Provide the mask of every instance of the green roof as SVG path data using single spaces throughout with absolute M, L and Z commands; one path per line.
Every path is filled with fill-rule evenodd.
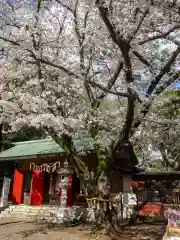
M 18 160 L 28 158 L 34 158 L 42 156 L 50 156 L 65 155 L 67 154 L 55 141 L 50 138 L 45 139 L 29 141 L 19 142 L 14 143 L 15 146 L 7 150 L 0 153 L 0 161 L 9 160 Z M 78 152 L 85 151 L 89 151 L 93 149 L 93 147 L 91 139 L 85 138 L 81 138 L 83 139 L 77 138 L 79 139 L 73 139 L 74 144 Z

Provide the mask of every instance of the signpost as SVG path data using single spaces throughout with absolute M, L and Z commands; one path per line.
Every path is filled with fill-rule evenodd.
M 8 202 L 8 198 L 10 187 L 11 179 L 6 177 L 4 177 L 3 185 L 1 193 L 0 203 L 0 207 L 2 207 L 6 206 Z

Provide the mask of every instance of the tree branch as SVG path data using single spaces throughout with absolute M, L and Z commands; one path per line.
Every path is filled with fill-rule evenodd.
M 100 14 L 102 19 L 109 31 L 111 37 L 114 42 L 117 43 L 117 40 L 121 42 L 121 41 L 123 42 L 119 36 L 117 34 L 114 27 L 108 18 L 107 13 L 107 8 L 106 10 L 103 6 L 103 1 L 99 0 L 96 0 L 96 5 L 98 6 Z
M 144 118 L 147 114 L 148 113 L 153 101 L 153 99 L 151 100 L 148 101 L 150 102 L 145 103 L 141 111 L 138 116 L 134 119 L 134 122 L 133 122 L 131 131 L 130 136 L 132 136 L 137 128 L 139 127 L 142 122 Z M 179 78 L 180 74 L 179 70 L 177 73 L 176 73 L 168 79 L 169 80 L 157 89 L 154 95 L 157 96 L 160 94 L 169 86 L 177 79 Z
M 152 93 L 164 75 L 170 71 L 170 68 L 176 59 L 180 52 L 180 47 L 177 47 L 177 48 L 173 53 L 171 57 L 164 66 L 160 72 L 155 78 L 156 79 L 153 79 L 146 93 L 146 95 L 147 97 L 152 94 Z
M 87 83 L 94 87 L 96 87 L 100 89 L 105 92 L 118 96 L 125 97 L 127 97 L 135 99 L 137 98 L 132 94 L 127 92 L 117 92 L 113 91 L 108 88 L 103 86 L 100 84 L 93 82 L 95 81 L 87 80 Z
M 130 47 L 128 41 L 127 41 L 120 37 L 120 36 L 119 32 L 118 34 L 115 28 L 111 22 L 108 17 L 108 11 L 103 5 L 104 2 L 99 0 L 96 0 L 96 5 L 98 6 L 101 17 L 106 26 L 113 41 L 114 41 L 121 51 L 124 59 L 125 68 L 126 78 L 126 82 L 129 83 L 133 82 L 132 67 L 131 61 L 129 53 Z
M 133 53 L 143 64 L 147 66 L 147 67 L 150 71 L 153 77 L 155 76 L 155 72 L 153 67 L 151 63 L 138 52 L 137 51 L 133 51 Z
M 173 164 L 170 163 L 167 156 L 162 143 L 161 145 L 160 143 L 159 148 L 159 149 L 163 158 L 164 163 L 166 168 L 171 167 L 172 169 L 173 165 Z
M 128 41 L 129 44 L 133 39 L 139 30 L 145 18 L 149 12 L 149 8 L 147 8 L 144 12 L 140 19 L 139 23 L 138 23 L 137 27 L 129 38 Z
M 3 41 L 8 42 L 16 46 L 20 46 L 20 43 L 17 42 L 10 39 L 8 39 L 2 36 L 0 36 L 0 39 L 5 40 Z
M 51 127 L 44 126 L 44 128 L 56 143 L 64 149 L 66 153 L 67 152 L 70 153 L 73 158 L 73 163 L 72 163 L 75 168 L 75 170 L 78 176 L 84 178 L 84 176 L 86 176 L 90 177 L 90 174 L 88 169 L 86 165 L 83 161 L 78 155 L 72 139 L 71 137 L 65 134 L 62 134 L 61 137 L 56 133 L 55 132 Z
M 154 95 L 157 96 L 159 95 L 166 89 L 174 82 L 180 77 L 180 71 L 178 71 L 174 74 L 165 82 L 159 87 L 156 89 L 158 90 L 156 90 Z
M 110 79 L 106 88 L 110 90 L 111 90 L 115 83 L 120 73 L 123 68 L 123 62 L 121 61 L 119 61 L 117 68 L 114 74 Z M 103 99 L 106 95 L 107 94 L 103 93 L 99 96 L 99 99 Z
M 62 66 L 52 62 L 47 59 L 43 58 L 38 59 L 40 60 L 40 62 L 45 64 L 59 69 L 63 71 L 69 75 L 69 76 L 73 76 L 77 78 L 78 78 L 78 76 L 69 70 Z
M 175 26 L 168 30 L 167 32 L 159 34 L 155 36 L 153 36 L 141 41 L 139 41 L 139 44 L 142 45 L 151 41 L 158 40 L 156 39 L 166 38 L 169 34 L 178 29 L 180 29 L 180 25 L 175 25 Z
M 126 115 L 126 119 L 124 124 L 123 127 L 122 131 L 120 132 L 120 136 L 112 143 L 111 147 L 110 156 L 112 157 L 113 155 L 124 142 L 128 141 L 130 132 L 131 130 L 132 125 L 134 118 L 135 101 L 135 99 L 129 98 L 128 99 L 128 105 Z

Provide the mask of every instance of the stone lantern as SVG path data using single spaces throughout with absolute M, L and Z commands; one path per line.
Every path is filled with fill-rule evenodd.
M 68 190 L 71 186 L 71 184 L 69 180 L 69 177 L 72 176 L 73 172 L 72 169 L 69 168 L 69 163 L 68 165 L 67 159 L 64 163 L 64 167 L 57 171 L 57 174 L 59 174 L 59 182 L 58 184 L 60 195 L 59 203 L 57 213 L 57 218 L 59 223 L 66 222 L 71 220 L 71 214 L 72 208 L 67 206 L 68 196 Z

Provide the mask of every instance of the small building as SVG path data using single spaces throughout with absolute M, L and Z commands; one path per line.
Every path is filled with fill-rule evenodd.
M 139 202 L 162 202 L 168 204 L 180 204 L 180 190 L 179 192 L 180 184 L 180 172 L 178 171 L 159 171 L 155 172 L 142 172 L 133 174 L 132 177 L 134 187 L 134 191 L 137 195 Z M 135 183 L 139 183 L 138 182 L 142 184 L 136 184 L 136 186 L 135 187 Z
M 64 162 L 69 160 L 70 156 L 55 142 L 50 138 L 32 141 L 18 142 L 14 143 L 14 146 L 0 153 L 0 166 L 8 167 L 10 172 L 8 176 L 12 179 L 11 183 L 10 196 L 11 202 L 15 204 L 21 204 L 21 203 L 34 205 L 51 204 L 57 204 L 59 197 L 59 189 L 58 185 L 60 181 L 58 171 L 64 167 Z M 118 153 L 114 161 L 112 171 L 113 172 L 111 182 L 112 182 L 111 191 L 114 195 L 120 192 L 130 192 L 132 183 L 131 177 L 133 172 L 138 171 L 135 167 L 137 160 L 132 147 L 130 143 L 127 143 Z M 76 148 L 84 162 L 88 165 L 89 171 L 94 172 L 96 169 L 98 164 L 96 155 L 94 154 L 91 140 L 87 138 L 75 139 L 73 141 Z M 71 166 L 72 170 L 72 175 L 69 180 L 71 184 L 67 205 L 71 206 L 78 199 L 81 199 L 77 197 L 83 195 L 83 182 L 80 181 L 73 170 L 73 166 Z M 82 151 L 86 153 L 85 155 L 81 155 Z

